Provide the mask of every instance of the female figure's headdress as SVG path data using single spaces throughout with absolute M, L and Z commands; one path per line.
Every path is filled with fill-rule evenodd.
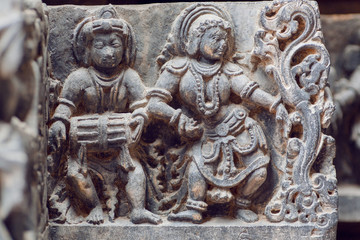
M 74 53 L 77 60 L 82 63 L 86 66 L 90 66 L 89 52 L 88 50 L 89 44 L 93 39 L 96 33 L 110 33 L 114 32 L 119 34 L 123 40 L 124 54 L 122 63 L 123 63 L 131 67 L 134 65 L 136 54 L 136 46 L 135 37 L 132 29 L 130 25 L 124 20 L 118 17 L 118 15 L 115 9 L 112 5 L 109 5 L 104 7 L 98 12 L 96 16 L 86 18 L 81 22 L 78 25 L 74 31 L 73 46 Z
M 174 56 L 181 56 L 192 55 L 196 53 L 199 47 L 200 39 L 206 30 L 212 27 L 220 27 L 228 31 L 228 45 L 225 57 L 230 57 L 234 50 L 234 28 L 230 16 L 227 12 L 212 4 L 207 4 L 199 3 L 190 6 L 182 11 L 180 15 L 176 18 L 174 22 L 166 43 L 160 55 L 157 59 L 158 64 L 162 65 Z

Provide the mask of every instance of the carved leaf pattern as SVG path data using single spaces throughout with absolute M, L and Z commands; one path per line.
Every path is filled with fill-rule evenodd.
M 269 221 L 276 222 L 284 221 L 291 222 L 299 221 L 304 223 L 315 222 L 319 229 L 329 227 L 336 217 L 335 211 L 337 198 L 336 179 L 332 163 L 335 146 L 333 138 L 322 133 L 322 129 L 327 127 L 326 118 L 330 118 L 334 110 L 332 99 L 327 90 L 327 80 L 330 63 L 329 55 L 323 43 L 319 15 L 313 3 L 306 1 L 290 1 L 275 1 L 270 7 L 266 7 L 261 14 L 260 21 L 261 29 L 255 34 L 255 47 L 253 51 L 253 61 L 265 70 L 268 75 L 276 81 L 283 101 L 290 113 L 290 120 L 292 129 L 287 137 L 286 171 L 283 175 L 278 192 L 268 204 L 265 210 L 265 214 Z

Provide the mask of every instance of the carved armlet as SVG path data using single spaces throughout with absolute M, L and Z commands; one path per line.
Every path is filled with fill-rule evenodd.
M 251 95 L 255 90 L 255 89 L 259 88 L 259 84 L 253 81 L 251 81 L 247 83 L 241 91 L 240 93 L 240 97 L 244 99 L 245 98 L 249 98 Z
M 147 95 L 146 95 L 148 99 L 152 97 L 157 97 L 161 99 L 163 101 L 167 103 L 172 101 L 173 98 L 171 94 L 168 90 L 160 88 L 152 88 L 147 91 Z
M 131 111 L 133 111 L 137 109 L 145 107 L 148 102 L 147 99 L 142 99 L 137 101 L 136 101 L 131 104 L 130 105 L 129 107 Z

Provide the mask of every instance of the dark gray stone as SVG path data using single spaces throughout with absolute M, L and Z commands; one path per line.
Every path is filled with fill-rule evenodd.
M 51 224 L 49 228 L 51 240 L 65 240 L 69 239 L 88 240 L 107 239 L 146 240 L 161 239 L 184 240 L 207 239 L 223 239 L 252 240 L 261 239 L 270 240 L 274 239 L 279 240 L 297 239 L 301 240 L 310 239 L 336 239 L 336 226 L 321 233 L 316 233 L 313 227 L 307 224 L 295 223 L 269 223 L 262 221 L 255 223 L 245 223 L 239 220 L 218 218 L 215 218 L 201 225 L 196 225 L 178 222 L 177 223 L 164 221 L 162 225 L 157 226 L 144 224 L 140 225 L 131 224 L 127 219 L 119 219 L 112 224 L 110 223 L 99 226 L 93 226 L 80 224 L 76 225 L 67 225 Z
M 61 6 L 50 8 L 50 48 L 53 76 L 51 82 L 52 118 L 49 124 L 50 156 L 49 200 L 51 224 L 50 235 L 54 238 L 75 238 L 88 238 L 86 234 L 80 237 L 76 231 L 105 231 L 109 238 L 120 235 L 128 239 L 140 238 L 142 227 L 150 238 L 176 238 L 192 232 L 202 238 L 217 238 L 227 229 L 226 238 L 276 237 L 335 238 L 337 218 L 337 195 L 335 171 L 332 161 L 335 154 L 335 140 L 323 132 L 329 125 L 335 108 L 327 81 L 330 59 L 323 42 L 318 9 L 315 2 L 280 1 L 255 3 L 197 3 L 155 4 L 140 6 L 107 6 L 103 7 Z M 133 223 L 152 223 L 160 226 L 139 225 L 137 229 L 123 219 L 126 214 Z M 228 220 L 215 220 L 215 216 L 229 216 Z M 177 223 L 177 221 L 188 221 L 199 225 Z M 244 226 L 245 232 L 237 226 Z M 163 225 L 158 215 L 162 215 Z

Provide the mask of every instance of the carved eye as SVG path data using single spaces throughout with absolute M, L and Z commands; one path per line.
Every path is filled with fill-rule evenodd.
M 112 42 L 111 45 L 116 48 L 122 47 L 121 46 L 121 45 L 119 41 L 116 40 Z
M 101 42 L 96 42 L 95 44 L 94 42 L 94 47 L 98 49 L 102 49 L 104 46 L 105 45 Z

